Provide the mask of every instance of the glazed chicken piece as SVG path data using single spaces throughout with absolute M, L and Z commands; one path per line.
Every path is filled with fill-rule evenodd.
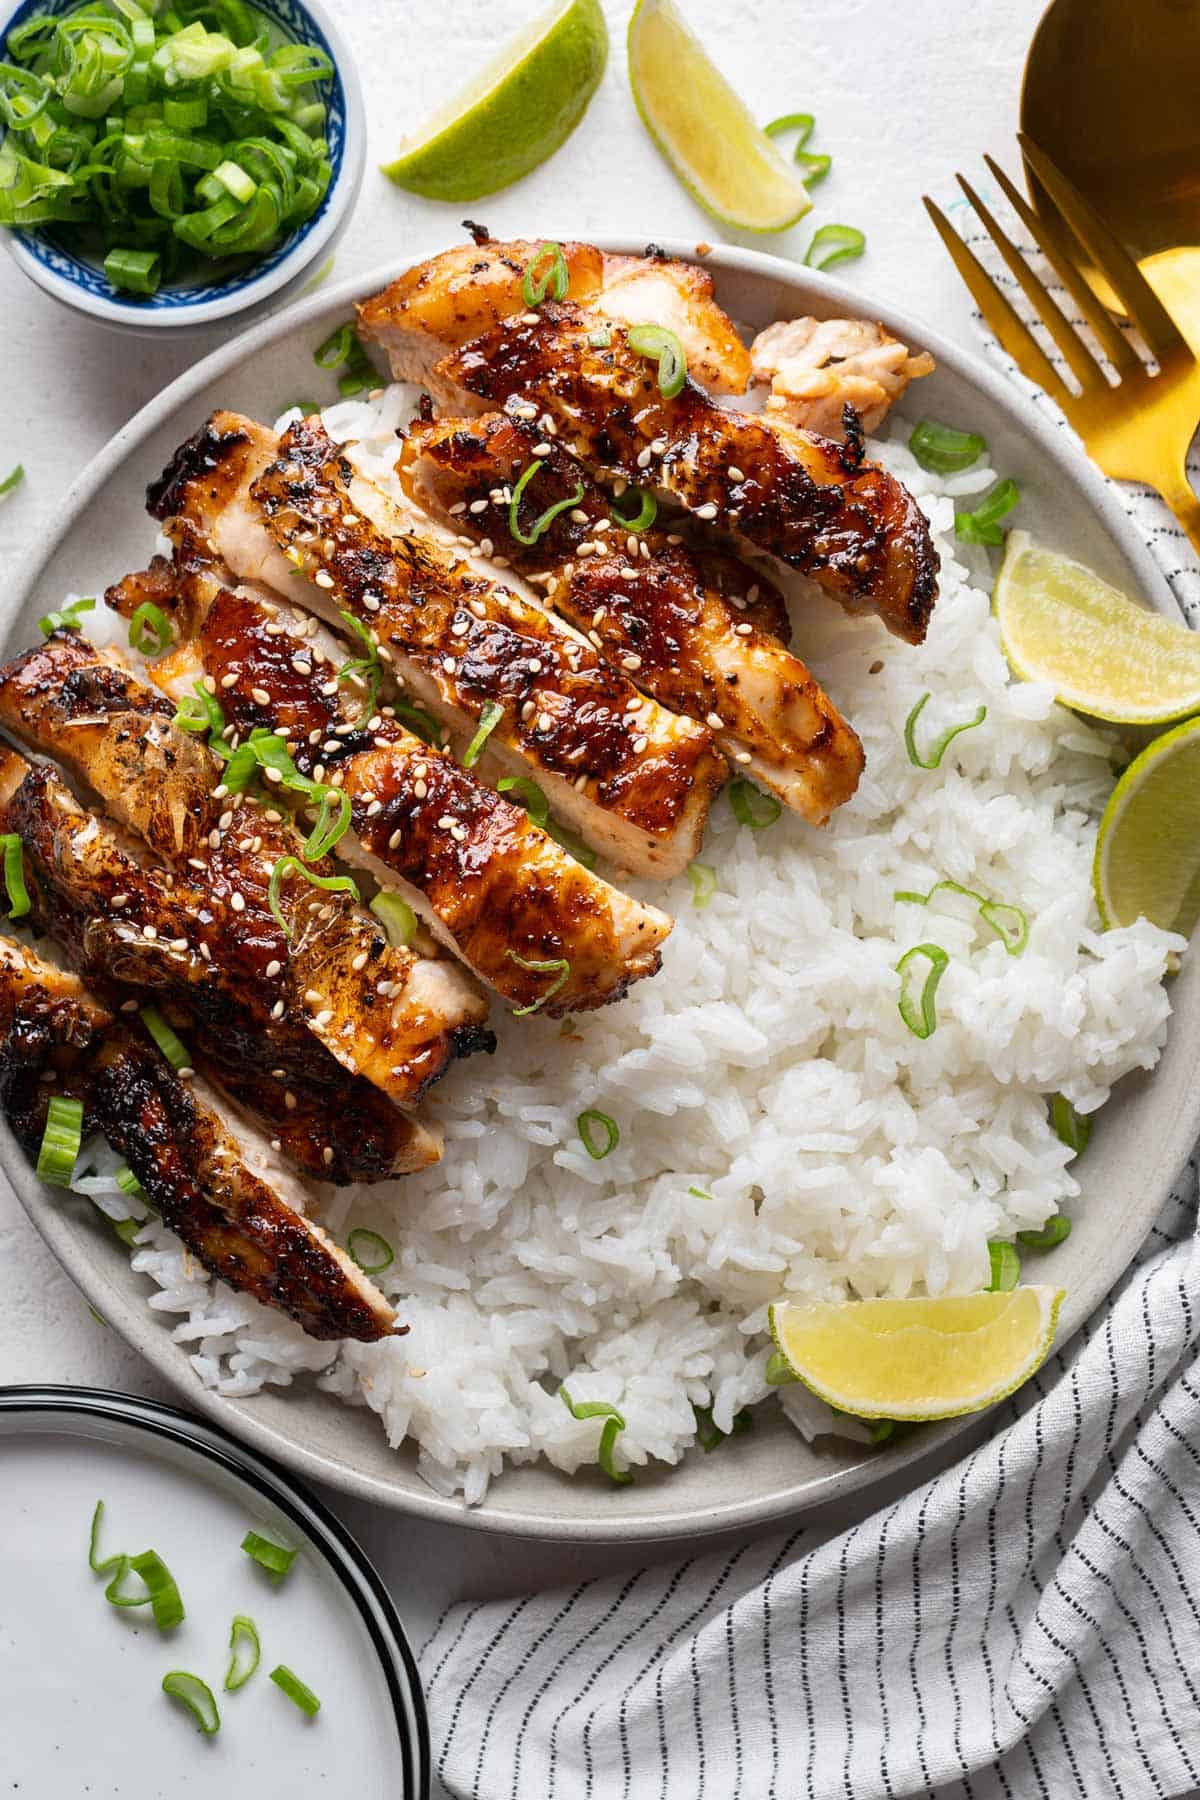
M 533 239 L 455 246 L 408 272 L 358 309 L 359 336 L 384 348 L 395 378 L 428 386 L 435 364 L 451 349 L 528 310 L 523 290 L 523 274 L 532 266 L 535 279 L 547 273 L 553 248 Z M 750 356 L 730 320 L 714 300 L 712 276 L 696 265 L 667 259 L 651 248 L 641 257 L 613 256 L 586 244 L 568 242 L 560 245 L 572 303 L 595 310 L 599 317 L 630 325 L 658 324 L 672 329 L 682 342 L 693 376 L 713 392 L 740 394 L 747 390 Z
M 835 440 L 844 437 L 846 405 L 853 408 L 864 432 L 873 433 L 912 380 L 932 373 L 936 364 L 928 352 L 912 353 L 878 323 L 850 319 L 819 320 L 807 317 L 773 324 L 758 335 L 751 346 L 752 381 L 757 385 L 770 385 L 766 414 Z
M 0 748 L 0 818 L 22 841 L 33 925 L 62 945 L 71 963 L 114 1010 L 136 1011 L 140 1004 L 154 1004 L 183 1039 L 193 1063 L 266 1131 L 278 1152 L 310 1177 L 342 1184 L 380 1180 L 428 1166 L 441 1156 L 441 1136 L 399 1110 L 364 1079 L 348 1074 L 308 1030 L 278 1010 L 277 983 L 265 989 L 242 960 L 238 937 L 221 931 L 204 892 L 151 861 L 134 841 L 99 815 L 85 812 L 50 765 L 31 766 L 15 753 Z
M 224 586 L 186 529 L 172 565 L 162 559 L 108 591 L 107 602 L 128 617 L 150 594 L 177 626 L 178 644 L 162 661 L 170 680 L 211 678 L 228 722 L 244 737 L 257 727 L 284 733 L 300 772 L 316 780 L 334 779 L 352 801 L 352 823 L 336 852 L 399 890 L 436 935 L 514 1006 L 559 1015 L 620 999 L 632 981 L 657 972 L 669 917 L 620 893 L 573 858 L 518 807 L 478 781 L 444 750 L 431 749 L 382 708 L 361 674 L 330 680 L 352 657 L 345 646 L 266 590 Z M 557 963 L 564 977 L 547 999 Z
M 149 495 L 150 510 L 163 521 L 178 517 L 204 539 L 239 580 L 261 581 L 338 625 L 346 612 L 371 632 L 394 677 L 443 724 L 470 740 L 485 713 L 495 717 L 480 766 L 483 773 L 534 777 L 555 813 L 597 851 L 634 872 L 667 876 L 680 872 L 697 852 L 712 796 L 726 776 L 709 728 L 671 714 L 637 692 L 627 675 L 609 668 L 590 642 L 448 552 L 428 520 L 418 525 L 352 468 L 315 419 L 294 427 L 282 440 L 238 415 L 219 413 L 181 450 Z
M 71 632 L 63 632 L 0 669 L 0 724 L 28 748 L 57 757 L 73 776 L 99 795 L 116 819 L 204 895 L 204 907 L 190 930 L 175 934 L 204 943 L 213 961 L 236 958 L 237 982 L 306 1027 L 343 1067 L 366 1078 L 397 1104 L 413 1103 L 455 1056 L 494 1046 L 483 1025 L 487 1002 L 458 966 L 390 947 L 380 923 L 348 892 L 313 886 L 304 871 L 324 882 L 334 874 L 327 860 L 304 864 L 302 839 L 279 811 L 216 783 L 221 768 L 205 745 L 173 724 L 165 701 Z
M 503 407 L 531 420 L 547 415 L 564 444 L 602 478 L 650 486 L 752 551 L 774 555 L 813 580 L 851 613 L 874 612 L 898 637 L 922 642 L 936 597 L 938 561 L 926 519 L 910 494 L 886 471 L 864 461 L 858 435 L 840 446 L 775 418 L 720 407 L 690 379 L 672 399 L 660 393 L 656 363 L 634 351 L 622 326 L 594 330 L 595 315 L 574 305 L 546 305 L 537 314 L 517 315 L 449 354 L 437 365 L 432 386 L 440 400 L 481 411 Z
M 693 549 L 676 534 L 656 526 L 634 535 L 621 528 L 609 497 L 553 439 L 547 456 L 533 457 L 540 438 L 537 423 L 504 412 L 469 420 L 413 424 L 396 469 L 413 500 L 448 525 L 490 541 L 520 572 L 543 586 L 550 602 L 614 664 L 633 657 L 637 685 L 671 709 L 705 721 L 731 763 L 817 826 L 854 792 L 864 762 L 858 739 L 801 662 L 759 626 L 760 616 L 776 610 L 751 571 L 733 559 Z M 511 495 L 530 467 L 537 469 L 518 505 L 516 537 L 511 529 Z M 620 508 L 628 518 L 638 509 L 625 497 Z M 533 521 L 554 514 L 539 535 Z
M 394 1309 L 376 1287 L 304 1211 L 311 1197 L 275 1163 L 267 1145 L 224 1111 L 202 1081 L 181 1079 L 144 1036 L 116 1021 L 77 980 L 23 946 L 0 938 L 0 1107 L 24 1152 L 36 1159 L 52 1095 L 82 1101 L 84 1139 L 99 1131 L 127 1162 L 150 1204 L 205 1268 L 237 1290 L 291 1316 L 314 1338 L 377 1341 L 397 1329 Z

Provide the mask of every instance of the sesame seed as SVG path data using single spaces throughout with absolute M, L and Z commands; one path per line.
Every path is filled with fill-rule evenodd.
M 379 598 L 372 593 L 365 593 L 363 596 L 363 604 L 368 611 L 373 613 L 379 611 L 381 606 L 381 602 Z
M 332 590 L 334 586 L 334 580 L 325 569 L 318 569 L 313 578 L 316 585 L 326 590 Z
M 748 636 L 752 634 L 753 628 L 749 623 L 744 622 L 739 624 L 735 628 L 735 632 L 739 635 L 744 636 Z
M 450 515 L 460 515 L 466 512 L 468 504 L 464 501 L 453 503 L 449 509 Z
M 373 737 L 373 742 L 374 746 L 381 749 L 385 749 L 390 747 L 391 741 L 388 737 L 383 735 Z
M 648 468 L 652 459 L 652 453 L 650 448 L 646 446 L 639 454 L 636 460 L 637 466 L 640 470 L 644 470 Z
M 455 841 L 460 842 L 466 841 L 467 833 L 466 828 L 461 824 L 454 824 L 450 830 L 450 834 Z
M 632 747 L 635 753 L 640 754 L 645 751 L 648 746 L 648 740 L 645 735 L 639 734 L 632 739 Z
M 286 1090 L 284 1096 L 285 1107 L 290 1111 L 295 1109 L 297 1105 L 297 1100 L 295 1094 L 290 1090 Z
M 588 523 L 589 517 L 588 513 L 580 508 L 576 508 L 571 511 L 570 516 L 571 521 L 578 524 L 585 525 Z
M 740 764 L 749 764 L 752 760 L 751 752 L 743 751 L 735 754 L 734 760 Z
M 321 684 L 319 691 L 323 697 L 330 697 L 336 695 L 339 685 L 336 679 L 332 679 Z
M 629 653 L 621 658 L 621 664 L 624 669 L 630 672 L 636 672 L 641 666 L 642 660 L 639 654 L 633 653 Z
M 301 655 L 297 655 L 292 658 L 292 666 L 295 672 L 304 675 L 311 675 L 313 671 L 313 663 Z
M 746 597 L 749 603 L 753 603 L 759 598 L 760 590 L 759 584 L 755 583 L 750 588 Z
M 234 815 L 232 810 L 226 810 L 220 816 L 218 820 L 218 829 L 222 831 L 228 830 L 232 824 Z
M 282 815 L 278 810 L 272 809 L 267 809 L 263 815 L 266 822 L 274 824 L 279 824 L 282 820 Z
M 461 637 L 466 635 L 470 629 L 470 621 L 466 618 L 458 617 L 452 622 L 451 629 L 451 634 L 456 637 Z
M 456 666 L 454 658 L 446 655 L 442 660 L 442 668 L 445 673 L 449 674 L 453 674 Z
M 122 1002 L 120 1009 L 123 1013 L 130 1013 L 138 1011 L 139 1007 L 139 1002 L 135 999 L 130 999 Z
M 239 892 L 235 892 L 231 897 L 230 904 L 233 911 L 239 913 L 244 912 L 246 903 L 244 896 Z
M 532 718 L 536 708 L 535 702 L 531 700 L 526 700 L 522 705 L 520 711 L 520 716 L 523 722 L 527 722 Z
M 367 809 L 367 816 L 372 817 L 376 816 L 384 809 L 381 801 L 375 800 L 370 803 Z
M 706 723 L 714 730 L 718 730 L 722 728 L 723 722 L 720 716 L 714 712 L 710 712 L 706 717 Z
M 188 943 L 186 938 L 177 938 L 170 941 L 169 948 L 177 952 L 187 951 Z
M 730 465 L 727 471 L 728 478 L 732 482 L 741 484 L 745 479 L 743 471 L 738 467 L 734 465 Z
M 112 907 L 120 907 L 127 904 L 130 897 L 128 893 L 121 892 L 112 896 L 110 903 Z
M 326 1008 L 318 1012 L 314 1017 L 313 1024 L 319 1028 L 323 1028 L 329 1024 L 332 1020 L 334 1015 L 332 1009 Z
M 259 706 L 267 706 L 270 701 L 270 695 L 266 690 L 260 687 L 254 687 L 251 691 L 252 697 Z
M 315 1005 L 322 999 L 321 992 L 312 988 L 310 988 L 305 991 L 304 997 L 306 1004 Z
M 471 515 L 478 515 L 486 511 L 489 504 L 487 499 L 478 499 L 470 503 L 468 510 Z
M 589 639 L 596 649 L 599 650 L 603 648 L 603 641 L 598 631 L 591 629 L 587 634 Z
M 222 676 L 220 686 L 225 689 L 229 689 L 235 685 L 237 678 L 236 673 L 230 672 Z
M 493 540 L 489 537 L 485 537 L 480 540 L 479 549 L 481 554 L 485 557 L 491 557 L 494 552 L 494 545 Z
M 626 543 L 626 548 L 628 555 L 632 558 L 637 557 L 639 548 L 637 536 L 631 533 L 627 538 Z
M 539 458 L 544 458 L 550 456 L 552 452 L 552 446 L 548 443 L 543 441 L 534 445 L 532 451 L 533 456 Z
M 521 322 L 528 324 L 536 324 L 540 323 L 540 317 L 537 312 L 532 310 L 526 312 L 521 315 Z
M 331 1146 L 326 1145 L 322 1151 L 322 1158 L 325 1166 L 331 1165 L 334 1158 L 334 1153 Z
M 203 678 L 203 685 L 209 694 L 215 694 L 216 690 L 216 685 L 215 678 L 210 674 L 206 674 Z
M 270 1141 L 270 1146 L 273 1151 L 277 1153 L 282 1152 L 282 1141 L 278 1138 L 272 1138 Z
M 142 927 L 143 936 L 148 940 L 154 941 L 158 936 L 156 928 L 152 925 L 147 924 Z
M 585 773 L 578 775 L 573 784 L 577 791 L 585 791 L 588 778 L 587 774 Z
M 212 958 L 210 948 L 206 942 L 200 942 L 199 949 L 201 957 L 206 963 L 211 963 Z
M 285 1004 L 283 1000 L 279 1000 L 273 1006 L 271 1010 L 271 1018 L 277 1020 L 283 1017 L 285 1009 Z
M 438 819 L 437 823 L 438 829 L 449 830 L 455 822 L 451 815 L 445 814 Z
M 264 767 L 262 772 L 265 780 L 274 784 L 278 784 L 282 782 L 283 776 L 281 771 L 277 769 L 269 767 Z
M 195 1074 L 195 1068 L 189 1065 L 182 1065 L 176 1072 L 179 1079 L 184 1080 L 188 1080 L 193 1078 Z
M 543 711 L 538 714 L 537 721 L 537 728 L 543 732 L 547 732 L 551 730 L 553 725 L 553 719 L 549 713 Z
M 399 845 L 402 838 L 402 831 L 398 828 L 390 834 L 388 841 L 388 849 L 395 850 Z
M 367 729 L 371 731 L 376 731 L 382 726 L 382 719 L 380 714 L 376 713 L 371 716 L 367 722 Z
M 667 543 L 672 546 L 676 546 L 683 542 L 682 536 L 677 533 L 670 533 L 667 537 Z
M 268 979 L 272 979 L 276 977 L 281 973 L 282 965 L 278 959 L 274 959 L 267 964 L 265 974 Z
M 708 521 L 714 520 L 717 516 L 718 509 L 715 503 L 710 502 L 702 505 L 696 509 L 696 518 Z
M 536 405 L 526 402 L 513 405 L 512 410 L 515 415 L 529 421 L 536 419 L 538 412 Z
M 596 554 L 601 550 L 602 546 L 591 540 L 584 540 L 577 546 L 576 553 L 577 557 L 581 559 Z

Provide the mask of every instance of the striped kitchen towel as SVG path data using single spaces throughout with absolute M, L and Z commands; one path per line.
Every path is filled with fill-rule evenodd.
M 449 1609 L 422 1652 L 437 1772 L 456 1800 L 874 1800 L 935 1795 L 941 1800 L 1170 1800 L 1200 1792 L 1200 1253 L 1197 1237 L 1197 1166 L 1193 1160 L 1131 1269 L 1085 1328 L 998 1414 L 995 1433 L 958 1464 L 847 1531 L 803 1530 L 560 1592 Z M 1183 538 L 1155 497 L 1127 487 L 1119 491 L 1195 623 L 1200 579 Z

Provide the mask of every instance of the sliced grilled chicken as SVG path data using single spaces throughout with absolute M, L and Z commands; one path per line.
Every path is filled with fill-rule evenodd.
M 874 432 L 913 379 L 931 374 L 936 364 L 928 352 L 911 353 L 905 344 L 891 336 L 881 324 L 855 319 L 819 319 L 809 317 L 772 324 L 757 336 L 751 346 L 752 376 L 756 385 L 770 385 L 766 413 L 834 439 L 845 436 L 846 406 L 851 406 L 864 432 Z
M 851 613 L 875 612 L 898 637 L 921 642 L 936 598 L 938 561 L 926 520 L 911 495 L 888 472 L 863 460 L 861 437 L 856 431 L 840 446 L 779 419 L 720 407 L 690 379 L 672 399 L 659 391 L 656 364 L 632 349 L 624 326 L 595 331 L 595 315 L 577 306 L 546 304 L 537 315 L 517 315 L 450 353 L 437 365 L 431 387 L 444 401 L 471 399 L 479 411 L 512 404 L 532 419 L 546 413 L 569 448 L 603 476 L 651 486 L 751 549 L 774 555 L 807 575 Z
M 343 644 L 265 589 L 224 586 L 186 531 L 173 566 L 162 559 L 107 591 L 107 603 L 128 616 L 151 593 L 176 624 L 180 642 L 164 659 L 170 681 L 179 681 L 190 654 L 190 679 L 210 677 L 227 720 L 241 736 L 263 727 L 284 733 L 298 768 L 312 779 L 335 782 L 352 799 L 352 823 L 337 852 L 400 891 L 425 923 L 481 977 L 517 1007 L 542 1009 L 553 1016 L 618 1000 L 632 981 L 656 972 L 669 917 L 626 896 L 583 867 L 520 809 L 477 780 L 445 751 L 434 750 L 400 725 L 390 708 L 374 711 L 370 687 L 352 677 L 339 683 L 335 672 L 353 659 Z
M 187 937 L 200 936 L 214 961 L 222 958 L 238 983 L 302 1023 L 346 1069 L 363 1076 L 398 1104 L 412 1103 L 454 1058 L 495 1043 L 483 1026 L 487 1004 L 470 978 L 450 961 L 435 961 L 390 946 L 379 922 L 347 893 L 314 887 L 293 863 L 283 863 L 284 879 L 271 877 L 284 858 L 298 859 L 303 842 L 279 811 L 213 782 L 220 769 L 206 746 L 171 723 L 170 709 L 158 695 L 68 631 L 0 668 L 0 724 L 27 747 L 53 756 L 104 800 L 114 817 L 202 892 L 204 906 Z M 322 881 L 334 873 L 325 858 L 310 869 Z
M 101 816 L 84 811 L 50 765 L 31 766 L 15 753 L 0 748 L 0 817 L 23 841 L 34 925 L 61 943 L 71 963 L 111 1006 L 130 1012 L 152 1001 L 185 1040 L 192 1062 L 265 1129 L 283 1155 L 313 1178 L 344 1184 L 380 1180 L 429 1166 L 441 1155 L 440 1135 L 400 1111 L 373 1086 L 346 1071 L 278 1001 L 278 982 L 264 986 L 243 959 L 237 934 L 223 931 L 204 891 L 148 860 L 138 844 Z
M 395 378 L 426 385 L 444 352 L 527 310 L 522 281 L 528 268 L 536 279 L 548 274 L 554 248 L 529 239 L 457 246 L 417 266 L 358 309 L 360 335 L 385 349 Z M 570 242 L 560 245 L 572 303 L 594 309 L 606 318 L 632 325 L 655 323 L 673 329 L 683 345 L 694 377 L 714 392 L 743 394 L 749 378 L 750 358 L 731 321 L 714 301 L 712 277 L 699 266 L 667 259 L 651 247 L 642 257 L 612 256 L 586 244 Z
M 0 939 L 0 1105 L 26 1155 L 37 1157 L 51 1095 L 59 1094 L 83 1101 L 85 1136 L 99 1131 L 126 1160 L 150 1203 L 205 1267 L 232 1287 L 292 1316 L 309 1335 L 322 1339 L 379 1340 L 396 1330 L 395 1310 L 369 1279 L 303 1210 L 310 1197 L 276 1165 L 266 1144 L 224 1113 L 203 1082 L 180 1079 L 151 1045 L 114 1020 L 73 977 L 16 943 Z
M 336 623 L 346 611 L 374 634 L 394 674 L 443 724 L 469 738 L 486 708 L 502 707 L 480 764 L 484 772 L 533 776 L 556 813 L 592 847 L 628 870 L 665 876 L 682 871 L 698 849 L 712 796 L 726 776 L 709 728 L 668 713 L 604 663 L 590 642 L 449 553 L 426 520 L 419 528 L 374 485 L 358 476 L 315 419 L 296 426 L 278 443 L 262 428 L 233 414 L 218 414 L 184 447 L 149 493 L 150 510 L 161 519 L 180 518 L 204 538 L 240 580 L 260 580 Z
M 802 663 L 758 625 L 760 612 L 773 610 L 745 565 L 724 559 L 741 576 L 742 592 L 720 590 L 714 556 L 695 553 L 676 533 L 655 527 L 633 535 L 620 528 L 608 496 L 554 439 L 547 455 L 533 457 L 541 439 L 537 423 L 504 412 L 469 420 L 413 424 L 396 468 L 412 500 L 448 525 L 487 539 L 523 574 L 544 584 L 548 600 L 613 662 L 636 658 L 635 682 L 663 705 L 706 722 L 732 763 L 816 825 L 854 792 L 863 764 L 862 745 Z M 530 467 L 537 468 L 518 506 L 513 535 L 512 495 Z M 553 513 L 539 534 L 532 523 Z M 626 517 L 637 509 L 626 500 Z

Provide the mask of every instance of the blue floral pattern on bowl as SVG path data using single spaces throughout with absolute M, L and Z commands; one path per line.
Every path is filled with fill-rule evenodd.
M 162 287 L 151 297 L 133 297 L 115 290 L 99 266 L 72 252 L 40 230 L 21 230 L 14 233 L 30 257 L 49 272 L 95 298 L 126 309 L 131 316 L 170 312 L 226 297 L 259 282 L 276 269 L 319 224 L 331 203 L 343 164 L 347 130 L 346 96 L 338 61 L 319 23 L 298 0 L 254 0 L 254 5 L 288 37 L 316 45 L 325 51 L 333 65 L 333 75 L 318 85 L 327 110 L 325 133 L 331 170 L 329 185 L 316 212 L 288 235 L 268 256 L 260 257 L 240 270 L 226 271 L 212 281 Z M 3 36 L 36 14 L 68 12 L 79 0 L 23 0 L 5 26 Z

